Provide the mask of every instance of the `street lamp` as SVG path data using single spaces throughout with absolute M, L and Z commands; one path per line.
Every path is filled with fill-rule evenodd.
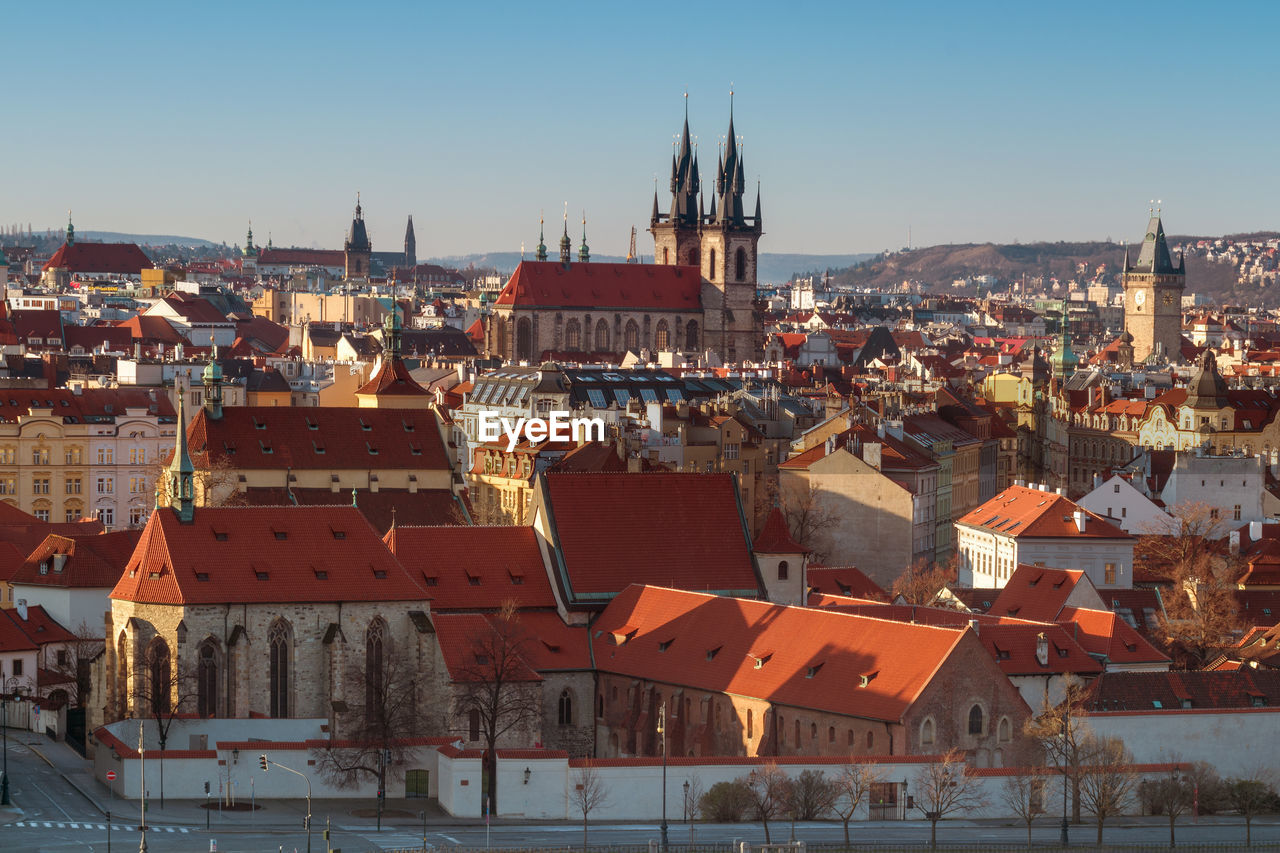
M 3 707 L 3 778 L 0 782 L 0 805 L 10 805 L 9 780 L 7 768 L 7 709 L 10 698 L 9 693 L 2 693 L 0 697 L 0 703 Z M 12 697 L 13 701 L 21 702 L 21 696 L 15 691 Z
M 1067 771 L 1068 767 L 1067 760 L 1070 724 L 1070 706 L 1065 709 L 1064 718 L 1062 757 L 1063 814 L 1061 826 L 1060 842 L 1063 847 L 1069 847 L 1068 798 Z
M 307 853 L 311 853 L 311 784 L 309 778 L 301 772 L 268 759 L 265 754 L 260 754 L 259 766 L 265 773 L 269 766 L 275 766 L 299 776 L 307 783 L 307 812 L 304 822 L 307 833 Z
M 662 760 L 662 806 L 661 839 L 662 847 L 664 851 L 668 849 L 669 844 L 668 827 L 666 807 L 667 763 L 666 718 L 666 705 L 665 701 L 660 705 L 657 731 L 661 738 Z

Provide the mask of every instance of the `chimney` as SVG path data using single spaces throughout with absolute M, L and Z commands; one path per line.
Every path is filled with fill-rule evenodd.
M 1251 541 L 1258 541 L 1262 539 L 1263 535 L 1263 521 L 1251 521 L 1249 524 L 1249 536 Z
M 1055 493 L 1059 496 L 1066 496 L 1066 491 L 1065 487 L 1056 487 Z
M 1048 640 L 1044 632 L 1038 634 L 1036 646 L 1036 658 L 1040 666 L 1048 666 Z
M 1086 532 L 1086 520 L 1087 518 L 1085 510 L 1077 508 L 1074 513 L 1074 521 L 1078 532 L 1082 534 Z
M 877 470 L 881 470 L 882 459 L 881 458 L 882 444 L 878 442 L 868 442 L 863 444 L 862 449 L 862 457 L 863 461 Z
M 1103 483 L 1103 476 L 1099 473 L 1095 473 L 1093 476 L 1093 488 L 1095 489 L 1099 488 Z
M 979 620 L 975 618 L 969 620 L 969 627 L 976 635 L 980 634 L 980 624 Z
M 877 436 L 884 440 L 886 431 L 885 426 L 882 420 L 877 424 L 876 430 Z
M 23 599 L 17 599 L 15 603 L 15 608 L 17 611 L 19 616 L 23 621 L 27 621 L 28 617 L 28 612 L 27 601 L 24 597 Z

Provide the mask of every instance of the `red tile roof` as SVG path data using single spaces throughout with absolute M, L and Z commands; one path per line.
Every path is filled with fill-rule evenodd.
M 489 681 L 499 670 L 507 682 L 528 682 L 541 680 L 534 668 L 532 660 L 537 653 L 534 647 L 539 641 L 522 615 L 518 616 L 515 625 L 507 630 L 507 640 L 496 639 L 495 615 L 473 613 L 439 613 L 432 616 L 441 653 L 452 680 L 458 682 Z M 489 660 L 481 660 L 482 653 L 500 651 L 506 653 L 501 661 L 488 654 Z
M 1170 658 L 1160 652 L 1116 614 L 1111 611 L 1071 607 L 1065 607 L 1056 620 L 1071 630 L 1074 622 L 1074 638 L 1091 654 L 1103 656 L 1109 664 L 1167 664 Z
M 158 316 L 146 315 L 139 315 L 120 322 L 119 327 L 128 329 L 134 340 L 150 343 L 176 344 L 185 342 L 185 338 L 178 332 L 167 318 Z
M 12 578 L 12 583 L 71 588 L 113 588 L 120 578 L 141 536 L 140 530 L 124 530 L 108 533 L 89 533 L 71 536 L 51 534 L 32 552 Z M 54 555 L 65 555 L 67 559 L 61 572 L 54 564 Z M 46 569 L 42 574 L 40 569 L 42 563 Z
M 32 605 L 27 608 L 27 618 L 23 620 L 16 608 L 0 610 L 0 618 L 7 617 L 10 622 L 26 635 L 29 640 L 37 646 L 53 643 L 65 643 L 74 641 L 76 638 L 74 634 L 61 625 L 49 615 L 41 605 Z
M 779 507 L 775 505 L 768 515 L 765 522 L 752 545 L 752 552 L 766 554 L 809 554 L 809 550 L 795 541 Z
M 416 492 L 400 489 L 380 488 L 376 493 L 362 487 L 355 495 L 355 505 L 376 530 L 382 531 L 390 529 L 393 522 L 404 525 L 460 525 L 468 523 L 468 511 L 462 497 L 454 495 L 449 489 L 421 489 Z M 350 487 L 334 492 L 330 489 L 318 488 L 249 487 L 242 494 L 245 504 L 252 506 L 351 506 L 353 500 Z
M 1274 709 L 1280 705 L 1280 671 L 1245 669 L 1229 671 L 1107 672 L 1091 684 L 1082 704 L 1089 712 L 1128 711 L 1144 711 L 1154 713 L 1173 710 L 1240 709 L 1259 707 Z
M 1085 510 L 1085 531 L 1081 534 L 1074 521 L 1074 512 L 1081 507 L 1064 497 L 1050 492 L 1018 486 L 1009 487 L 956 522 L 1016 538 L 1088 538 L 1133 539 L 1130 535 L 1101 517 Z
M 950 655 L 970 632 L 880 620 L 854 615 L 633 584 L 616 597 L 593 624 L 592 641 L 598 670 L 658 682 L 764 699 L 779 704 L 884 721 L 899 721 Z
M 38 647 L 21 628 L 8 618 L 0 615 L 0 652 L 8 653 L 36 651 Z M 0 614 L 8 613 L 8 610 L 0 610 Z
M 808 586 L 814 592 L 868 599 L 888 599 L 886 591 L 858 569 L 854 567 L 830 567 L 810 565 L 806 571 Z
M 509 600 L 515 600 L 521 608 L 556 607 L 556 600 L 541 556 L 534 528 L 523 526 L 476 526 L 430 527 L 398 526 L 383 538 L 408 571 L 426 588 L 433 612 L 456 610 L 498 610 Z
M 1058 625 L 1015 624 L 980 625 L 978 634 L 980 642 L 992 655 L 1003 672 L 1011 676 L 1056 674 L 1069 673 L 1090 676 L 1101 673 L 1103 666 L 1072 638 L 1069 628 Z M 1040 635 L 1045 635 L 1048 655 L 1045 664 L 1041 665 L 1037 656 L 1037 648 Z
M 339 407 L 262 407 L 224 407 L 221 419 L 211 419 L 202 407 L 187 430 L 192 458 L 198 468 L 221 460 L 242 469 L 305 469 L 344 470 L 394 469 L 435 470 L 451 468 L 433 412 L 416 410 Z
M 356 394 L 384 396 L 424 396 L 428 393 L 411 375 L 409 370 L 399 358 L 384 358 L 380 367 L 370 380 L 357 390 Z
M 139 275 L 142 269 L 153 269 L 153 264 L 135 243 L 77 243 L 68 245 L 64 243 L 44 265 L 43 270 L 64 268 L 73 273 L 103 273 L 127 275 Z
M 597 263 L 576 263 L 566 266 L 558 262 L 540 262 L 522 261 L 496 300 L 496 306 L 543 307 L 578 307 L 593 311 L 624 310 L 651 310 L 677 312 L 701 311 L 701 275 L 698 267 L 653 264 Z
M 733 594 L 756 595 L 760 588 L 732 475 L 685 473 L 550 473 L 545 475 L 542 486 L 550 511 L 561 582 L 568 585 L 568 598 L 603 601 L 632 583 L 650 583 Z
M 257 263 L 261 265 L 317 266 L 345 267 L 345 253 L 340 250 L 293 249 L 270 248 L 260 251 Z
M 324 602 L 333 601 L 424 601 L 428 591 L 406 571 L 358 510 L 348 507 L 243 507 L 195 508 L 193 523 L 182 525 L 175 512 L 165 507 L 152 513 L 123 576 L 112 591 L 110 598 L 138 602 L 174 604 Z
M 216 306 L 206 298 L 191 294 L 180 292 L 172 292 L 160 300 L 176 313 L 191 323 L 206 324 L 223 324 L 231 322 Z
M 1054 621 L 1079 584 L 1091 585 L 1083 571 L 1056 569 L 1019 564 L 989 609 L 990 614 L 1046 622 Z
M 69 352 L 78 347 L 87 352 L 92 352 L 96 349 L 105 345 L 107 350 L 118 352 L 128 351 L 132 345 L 133 337 L 128 329 L 110 325 L 80 326 L 70 325 L 63 328 L 64 343 Z
M 46 390 L 25 388 L 0 389 L 0 421 L 13 422 L 20 416 L 29 414 L 32 407 L 53 408 L 55 416 L 82 419 L 71 423 L 82 422 L 85 417 L 114 419 L 126 414 L 126 409 L 137 408 L 156 416 L 171 417 L 176 413 L 167 394 L 158 393 L 154 388 L 122 387 L 113 389 L 87 388 L 78 393 L 64 388 Z

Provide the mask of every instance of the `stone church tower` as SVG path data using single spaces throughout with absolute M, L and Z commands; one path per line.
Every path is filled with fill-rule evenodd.
M 703 280 L 702 297 L 704 321 L 699 349 L 716 349 L 727 362 L 755 358 L 761 352 L 762 338 L 754 303 L 756 293 L 758 242 L 763 233 L 759 188 L 753 216 L 744 213 L 745 169 L 741 150 L 737 142 L 731 108 L 727 138 L 718 163 L 710 212 L 703 211 L 701 178 L 696 149 L 691 146 L 686 102 L 686 114 L 677 154 L 673 155 L 670 185 L 672 200 L 669 213 L 661 214 L 655 191 L 650 228 L 655 240 L 655 262 L 659 264 L 699 266 Z
M 368 279 L 370 272 L 371 244 L 368 237 L 363 217 L 361 204 L 358 195 L 356 208 L 347 238 L 344 244 L 345 266 L 345 278 L 349 280 L 354 279 Z
M 1125 300 L 1125 330 L 1132 336 L 1133 358 L 1136 365 L 1154 355 L 1157 359 L 1175 362 L 1181 359 L 1182 321 L 1181 298 L 1185 288 L 1185 257 L 1180 257 L 1175 267 L 1167 242 L 1158 210 L 1151 218 L 1136 262 L 1132 263 L 1126 248 L 1122 278 Z

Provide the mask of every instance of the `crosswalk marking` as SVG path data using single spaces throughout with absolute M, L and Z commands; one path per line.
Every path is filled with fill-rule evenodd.
M 106 823 L 68 822 L 24 821 L 18 821 L 11 824 L 6 824 L 22 828 L 46 828 L 92 830 L 104 831 L 108 828 Z M 161 826 L 151 825 L 148 831 L 171 833 L 188 834 L 192 831 L 186 827 Z M 138 825 L 121 824 L 111 823 L 111 830 L 119 832 L 139 832 Z

